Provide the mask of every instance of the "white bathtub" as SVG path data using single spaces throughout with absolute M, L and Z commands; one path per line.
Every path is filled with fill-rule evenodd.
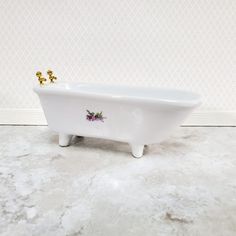
M 149 88 L 103 85 L 79 83 L 56 83 L 35 87 L 34 90 L 39 96 L 49 127 L 53 130 L 59 133 L 59 146 L 69 146 L 72 135 L 102 138 L 125 142 L 129 143 L 134 157 L 141 157 L 143 154 L 144 145 L 158 143 L 165 139 L 176 128 L 181 125 L 184 120 L 192 111 L 196 107 L 200 104 L 200 96 L 194 93 L 180 90 Z

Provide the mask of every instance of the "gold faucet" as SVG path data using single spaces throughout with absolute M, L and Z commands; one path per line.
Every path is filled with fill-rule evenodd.
M 54 80 L 57 80 L 57 77 L 53 76 L 53 71 L 49 70 L 47 72 L 48 76 L 49 74 L 49 79 L 51 83 L 54 83 Z
M 38 76 L 38 80 L 40 84 L 40 85 L 44 85 L 44 82 L 46 82 L 46 78 L 44 78 L 43 79 L 42 74 L 39 70 L 36 74 L 37 78 Z

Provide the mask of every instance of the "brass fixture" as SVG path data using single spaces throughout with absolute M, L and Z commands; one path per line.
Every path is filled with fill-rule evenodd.
M 51 83 L 54 83 L 54 80 L 57 80 L 57 77 L 53 76 L 53 71 L 49 70 L 47 72 L 48 76 L 49 74 L 49 79 Z
M 44 85 L 44 82 L 46 82 L 46 78 L 44 78 L 43 79 L 42 74 L 39 70 L 36 74 L 37 78 L 38 76 L 38 80 L 40 84 L 40 85 Z

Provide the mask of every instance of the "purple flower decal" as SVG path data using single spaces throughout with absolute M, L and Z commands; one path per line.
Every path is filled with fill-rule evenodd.
M 103 116 L 102 112 L 96 112 L 98 113 L 92 112 L 91 112 L 88 110 L 86 110 L 88 114 L 86 115 L 86 119 L 89 121 L 100 121 L 104 122 L 104 118 L 105 119 L 107 118 Z

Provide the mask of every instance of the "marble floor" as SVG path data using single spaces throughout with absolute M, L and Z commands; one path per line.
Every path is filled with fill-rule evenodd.
M 145 155 L 139 159 L 132 158 L 128 144 L 98 139 L 86 138 L 74 138 L 72 147 L 62 148 L 57 145 L 57 136 L 46 127 L 8 126 L 0 126 L 0 236 L 65 236 L 85 235 L 90 236 L 166 236 L 170 235 L 187 236 L 203 235 L 210 236 L 236 236 L 236 128 L 204 128 L 190 127 L 181 128 L 171 137 L 163 143 L 149 146 L 145 150 Z

